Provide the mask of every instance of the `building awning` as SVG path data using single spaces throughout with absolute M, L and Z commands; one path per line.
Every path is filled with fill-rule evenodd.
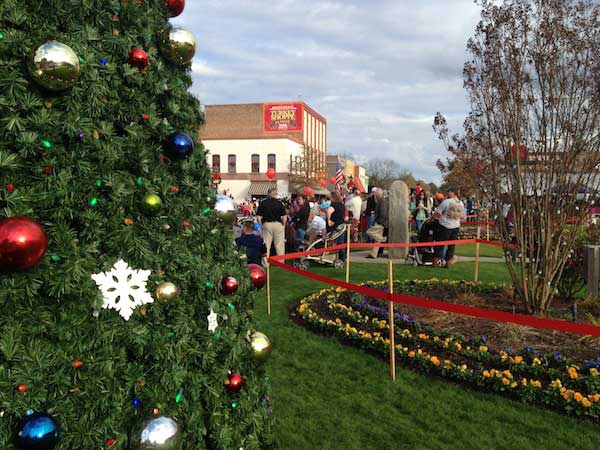
M 363 193 L 367 192 L 360 178 L 359 177 L 355 177 L 354 179 L 355 187 L 360 191 L 358 192 Z
M 268 195 L 268 190 L 277 188 L 277 181 L 251 181 L 248 193 L 249 196 L 264 196 Z

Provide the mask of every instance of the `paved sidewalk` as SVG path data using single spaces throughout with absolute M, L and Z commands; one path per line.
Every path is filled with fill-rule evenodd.
M 351 253 L 351 262 L 372 263 L 388 263 L 387 252 L 384 252 L 384 256 L 380 257 L 376 259 L 367 258 L 367 255 L 371 252 L 367 251 L 355 251 Z M 501 263 L 505 262 L 505 258 L 489 257 L 480 257 L 480 262 Z M 455 259 L 456 262 L 471 262 L 475 261 L 475 257 L 456 256 Z M 396 264 L 404 264 L 407 262 L 403 259 L 395 259 L 394 262 Z

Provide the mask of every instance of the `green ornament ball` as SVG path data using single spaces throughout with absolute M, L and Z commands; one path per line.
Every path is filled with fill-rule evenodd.
M 145 213 L 149 215 L 156 215 L 161 211 L 162 207 L 162 200 L 158 195 L 154 194 L 146 194 L 142 200 L 142 208 Z

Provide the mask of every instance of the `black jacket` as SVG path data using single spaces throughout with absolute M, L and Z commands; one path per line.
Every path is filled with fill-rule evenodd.
M 383 227 L 387 229 L 389 226 L 389 203 L 387 198 L 382 197 L 377 203 L 375 210 L 375 223 L 383 225 Z
M 304 204 L 298 212 L 294 217 L 294 223 L 296 229 L 302 229 L 306 230 L 308 226 L 308 221 L 310 213 L 310 206 L 308 202 L 305 202 Z

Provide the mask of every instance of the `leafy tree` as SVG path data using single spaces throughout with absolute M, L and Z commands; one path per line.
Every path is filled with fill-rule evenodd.
M 139 443 L 143 419 L 162 416 L 175 420 L 182 434 L 181 449 L 261 449 L 270 447 L 265 378 L 247 343 L 247 334 L 253 331 L 251 286 L 246 268 L 232 249 L 230 235 L 216 223 L 215 192 L 208 187 L 211 178 L 202 146 L 191 147 L 202 119 L 198 100 L 189 94 L 191 41 L 186 45 L 167 42 L 169 13 L 166 0 L 53 0 L 39 1 L 1 0 L 0 5 L 0 303 L 0 411 L 0 449 L 12 450 L 27 409 L 51 415 L 63 429 L 56 450 L 129 449 Z M 110 292 L 101 292 L 96 282 L 120 260 L 142 273 L 125 274 L 138 288 L 122 290 L 117 304 L 104 303 Z M 238 372 L 245 379 L 239 395 L 229 383 L 229 371 Z M 32 220 L 19 222 L 30 231 L 14 231 L 18 215 Z M 232 282 L 222 287 L 222 280 L 230 275 L 240 282 L 236 293 Z M 44 55 L 36 51 L 51 39 L 63 44 L 52 43 Z M 166 282 L 174 283 L 175 290 L 155 290 Z M 209 330 L 209 318 L 217 319 L 218 327 Z M 49 245 L 44 254 L 43 233 Z M 110 274 L 104 285 L 115 283 Z
M 496 199 L 504 199 L 513 206 L 514 234 L 519 255 L 515 261 L 507 257 L 507 263 L 516 291 L 529 312 L 545 314 L 548 310 L 591 202 L 597 197 L 600 136 L 597 131 L 600 124 L 600 65 L 600 8 L 589 0 L 567 0 L 556 2 L 537 0 L 506 0 L 501 3 L 481 0 L 482 19 L 468 45 L 471 56 L 464 69 L 465 86 L 470 100 L 471 111 L 465 122 L 465 134 L 450 136 L 444 117 L 438 113 L 433 125 L 457 164 L 472 168 L 476 164 L 481 175 L 478 180 L 483 192 Z M 497 202 L 496 214 L 502 224 L 501 203 Z M 509 241 L 508 228 L 499 226 L 505 240 Z

